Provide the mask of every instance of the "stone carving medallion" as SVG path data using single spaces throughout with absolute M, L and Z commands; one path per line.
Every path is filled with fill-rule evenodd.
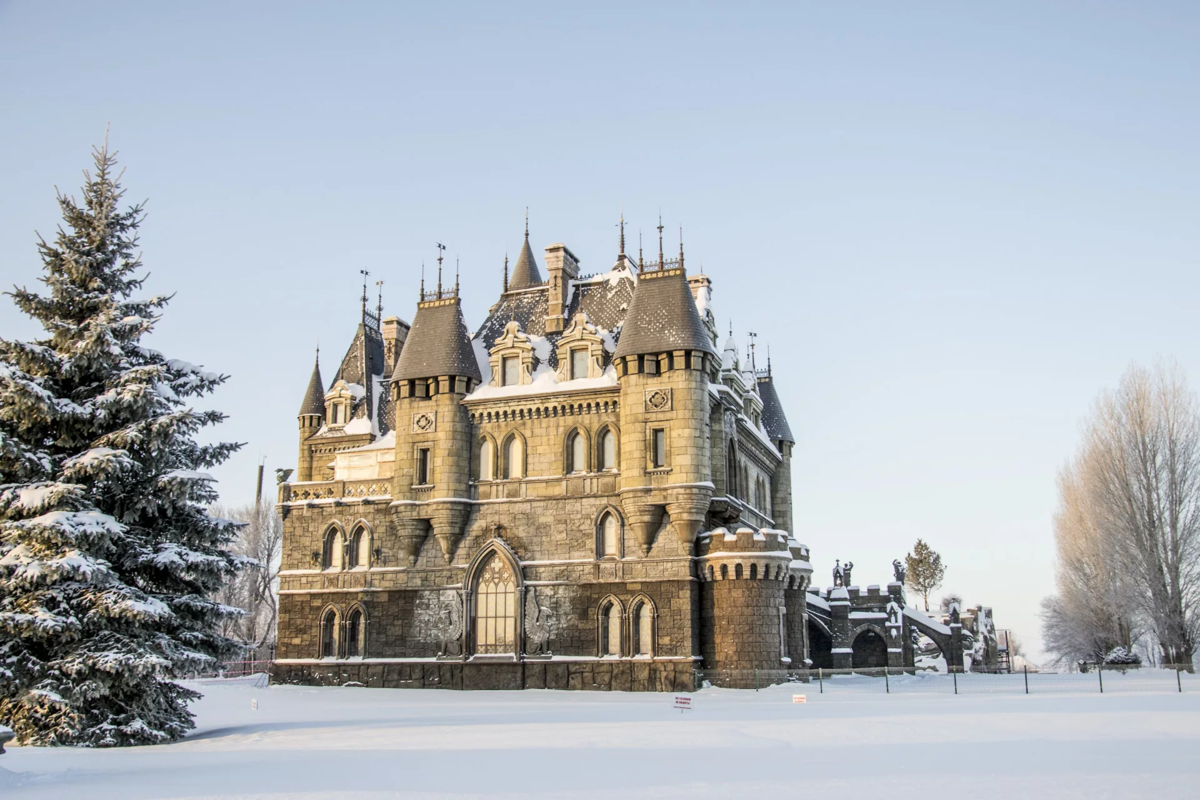
M 413 415 L 413 433 L 431 433 L 436 431 L 436 410 L 429 412 L 419 412 Z
M 645 391 L 645 410 L 654 412 L 665 411 L 670 411 L 672 407 L 672 395 L 670 387 L 663 389 L 653 389 Z

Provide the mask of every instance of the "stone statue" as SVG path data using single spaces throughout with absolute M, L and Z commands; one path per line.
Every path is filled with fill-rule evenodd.
M 438 604 L 440 613 L 441 621 L 438 632 L 441 640 L 441 649 L 438 655 L 442 657 L 453 657 L 462 655 L 462 635 L 463 631 L 462 602 L 459 593 L 455 591 L 441 593 Z
M 530 656 L 547 656 L 551 654 L 547 647 L 550 632 L 549 609 L 538 605 L 535 587 L 529 587 L 526 594 L 525 619 L 526 654 Z
M 275 469 L 277 484 L 282 484 L 287 482 L 294 471 L 293 469 L 281 469 Z
M 842 578 L 844 586 L 851 586 L 852 582 L 851 573 L 854 565 L 852 561 L 848 561 L 846 565 L 843 568 L 843 573 Z
M 892 563 L 895 579 L 895 581 L 902 584 L 905 583 L 906 577 L 906 566 L 899 559 L 895 559 Z
M 835 566 L 832 573 L 833 579 L 833 587 L 843 587 L 843 572 L 840 563 L 840 559 L 835 561 Z

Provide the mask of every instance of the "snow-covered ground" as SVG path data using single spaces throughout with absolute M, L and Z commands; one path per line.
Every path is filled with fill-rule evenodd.
M 671 695 L 534 691 L 504 692 L 279 687 L 261 688 L 247 680 L 196 684 L 206 695 L 196 706 L 199 728 L 189 739 L 173 745 L 111 750 L 12 748 L 0 758 L 0 798 L 228 798 L 539 797 L 584 798 L 883 797 L 893 800 L 962 797 L 1065 798 L 1193 798 L 1200 795 L 1200 693 L 1136 693 L 952 694 L 929 692 L 828 691 L 822 696 L 815 686 L 778 686 L 759 692 L 708 689 L 692 695 L 694 711 L 675 711 Z M 807 693 L 808 704 L 792 703 L 795 692 Z

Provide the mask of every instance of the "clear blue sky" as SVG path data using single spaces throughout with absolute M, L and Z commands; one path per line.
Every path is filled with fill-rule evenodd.
M 1172 356 L 1200 383 L 1196 306 L 1200 290 L 1200 7 L 1192 3 L 876 3 L 523 5 L 0 3 L 0 274 L 5 284 L 36 281 L 35 230 L 50 236 L 58 220 L 53 187 L 74 191 L 108 122 L 131 199 L 149 198 L 143 241 L 150 291 L 178 293 L 154 339 L 156 348 L 233 376 L 214 402 L 231 415 L 223 436 L 249 443 L 218 475 L 227 502 L 248 502 L 259 455 L 270 469 L 295 465 L 296 417 L 318 338 L 327 378 L 354 333 L 362 267 L 385 280 L 385 312 L 412 319 L 421 261 L 433 262 L 437 240 L 461 261 L 467 323 L 475 327 L 499 292 L 504 253 L 518 250 L 526 205 L 536 246 L 562 240 L 595 272 L 614 262 L 618 210 L 650 239 L 661 207 L 670 251 L 683 224 L 690 265 L 712 275 L 718 319 L 769 344 L 797 446 L 794 469 L 796 535 L 811 546 L 823 584 L 835 558 L 856 561 L 856 583 L 880 583 L 920 535 L 950 564 L 945 589 L 993 606 L 998 620 L 1038 649 L 1037 603 L 1052 590 L 1055 474 L 1075 448 L 1081 419 L 1095 396 L 1132 362 Z M 3 302 L 0 336 L 32 336 L 35 329 Z

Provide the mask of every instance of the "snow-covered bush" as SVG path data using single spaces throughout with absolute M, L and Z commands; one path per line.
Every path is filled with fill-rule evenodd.
M 234 643 L 216 632 L 221 621 L 240 612 L 209 599 L 243 563 L 225 550 L 235 524 L 209 516 L 205 510 L 217 497 L 206 469 L 225 460 L 238 445 L 197 443 L 197 433 L 225 419 L 218 411 L 194 411 L 188 403 L 213 391 L 225 378 L 144 347 L 140 340 L 152 330 L 167 297 L 133 298 L 144 283 L 136 244 L 142 206 L 118 210 L 122 192 L 114 174 L 115 160 L 105 148 L 95 152 L 95 174 L 87 174 L 81 202 L 60 195 L 63 224 L 53 242 L 39 241 L 46 294 L 19 288 L 10 293 L 19 309 L 42 324 L 46 337 L 33 342 L 0 340 L 0 717 L 25 744 L 131 745 L 176 740 L 194 725 L 186 703 L 199 695 L 172 680 L 233 653 Z
M 1112 649 L 1104 658 L 1104 664 L 1110 666 L 1120 666 L 1135 667 L 1141 665 L 1141 659 L 1139 655 L 1126 649 L 1124 646 L 1119 646 Z

